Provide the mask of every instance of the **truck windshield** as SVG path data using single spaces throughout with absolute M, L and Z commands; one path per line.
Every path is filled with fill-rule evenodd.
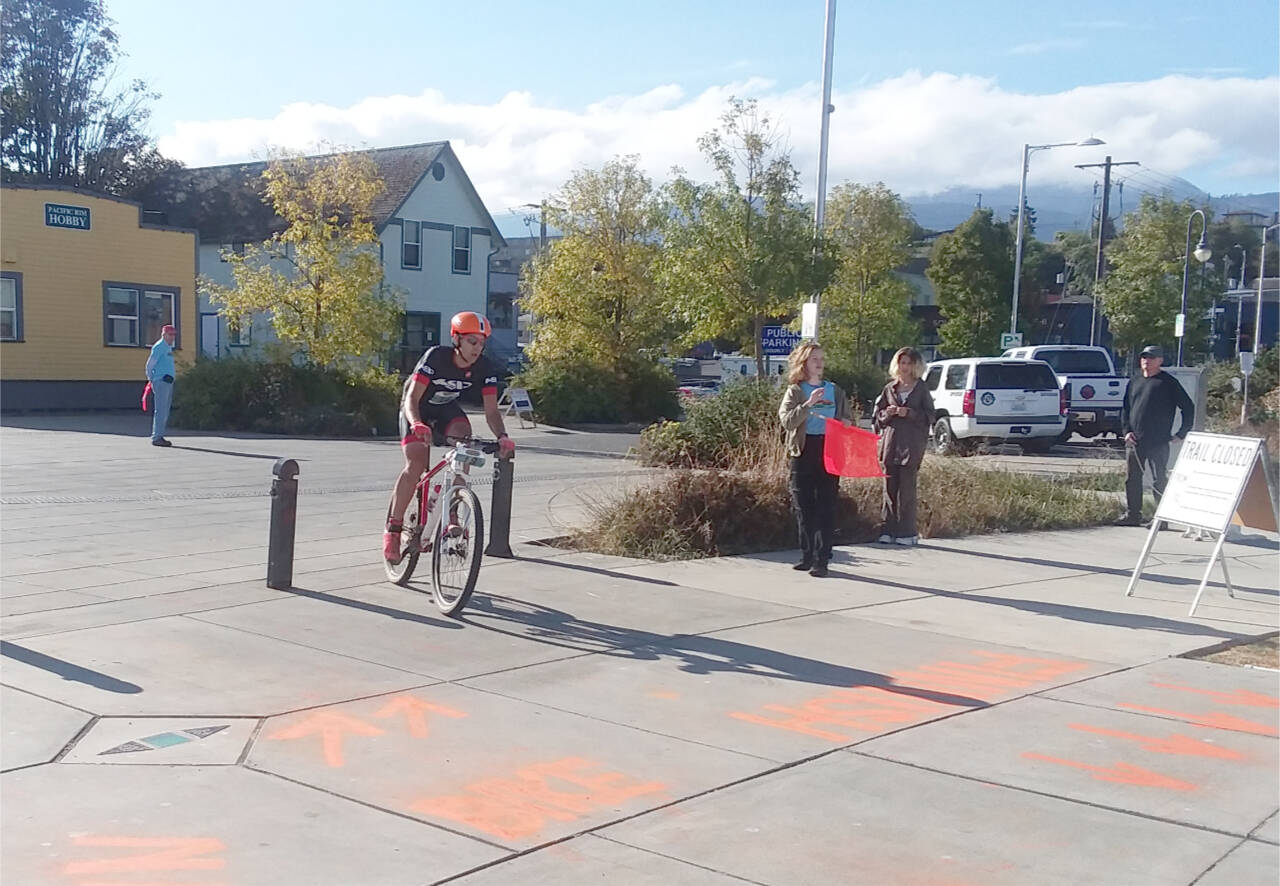
M 1034 353 L 1034 359 L 1046 361 L 1058 374 L 1110 374 L 1112 370 L 1106 355 L 1098 351 L 1054 350 L 1039 350 Z
M 975 387 L 980 390 L 1001 389 L 1032 390 L 1058 390 L 1058 382 L 1051 369 L 1042 363 L 1032 362 L 979 363 L 976 370 Z

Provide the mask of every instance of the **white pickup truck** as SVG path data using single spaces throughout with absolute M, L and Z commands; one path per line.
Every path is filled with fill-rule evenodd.
M 1045 361 L 1050 365 L 1056 374 L 1068 401 L 1068 424 L 1060 439 L 1066 441 L 1074 432 L 1090 439 L 1109 432 L 1121 437 L 1121 415 L 1128 379 L 1117 375 L 1110 353 L 1103 347 L 1076 345 L 1045 345 L 1008 349 L 1002 357 Z

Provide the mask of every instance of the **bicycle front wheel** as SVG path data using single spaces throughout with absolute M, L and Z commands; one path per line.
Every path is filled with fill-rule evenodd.
M 434 599 L 441 612 L 453 616 L 465 606 L 476 585 L 484 547 L 484 531 L 482 510 L 476 495 L 469 487 L 461 486 L 452 488 L 443 505 L 444 509 L 432 548 L 432 582 Z

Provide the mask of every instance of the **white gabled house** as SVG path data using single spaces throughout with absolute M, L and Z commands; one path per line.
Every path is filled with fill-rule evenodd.
M 507 244 L 447 141 L 368 150 L 387 187 L 373 205 L 373 221 L 380 238 L 384 280 L 408 294 L 403 335 L 393 366 L 406 374 L 427 347 L 447 340 L 449 319 L 458 311 L 495 312 L 489 296 L 489 256 Z M 163 212 L 167 221 L 199 230 L 197 273 L 227 286 L 233 283 L 229 265 L 222 257 L 224 250 L 242 250 L 246 243 L 263 242 L 285 224 L 262 199 L 264 162 L 184 169 L 164 178 L 144 202 L 147 208 Z M 255 353 L 272 336 L 268 318 L 257 317 L 249 328 L 232 329 L 203 295 L 198 302 L 197 348 L 206 358 Z M 497 328 L 490 350 L 500 363 L 515 347 L 515 331 Z

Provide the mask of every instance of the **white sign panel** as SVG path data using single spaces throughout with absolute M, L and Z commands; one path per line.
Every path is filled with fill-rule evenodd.
M 801 317 L 802 321 L 801 338 L 812 339 L 817 337 L 818 305 L 814 302 L 804 302 L 802 305 Z
M 1000 346 L 1001 350 L 1020 347 L 1023 345 L 1023 335 L 1020 333 L 1002 333 Z
M 1188 435 L 1182 446 L 1156 513 L 1156 519 L 1222 532 L 1231 524 L 1240 497 L 1257 461 L 1260 441 L 1256 439 L 1195 432 Z

